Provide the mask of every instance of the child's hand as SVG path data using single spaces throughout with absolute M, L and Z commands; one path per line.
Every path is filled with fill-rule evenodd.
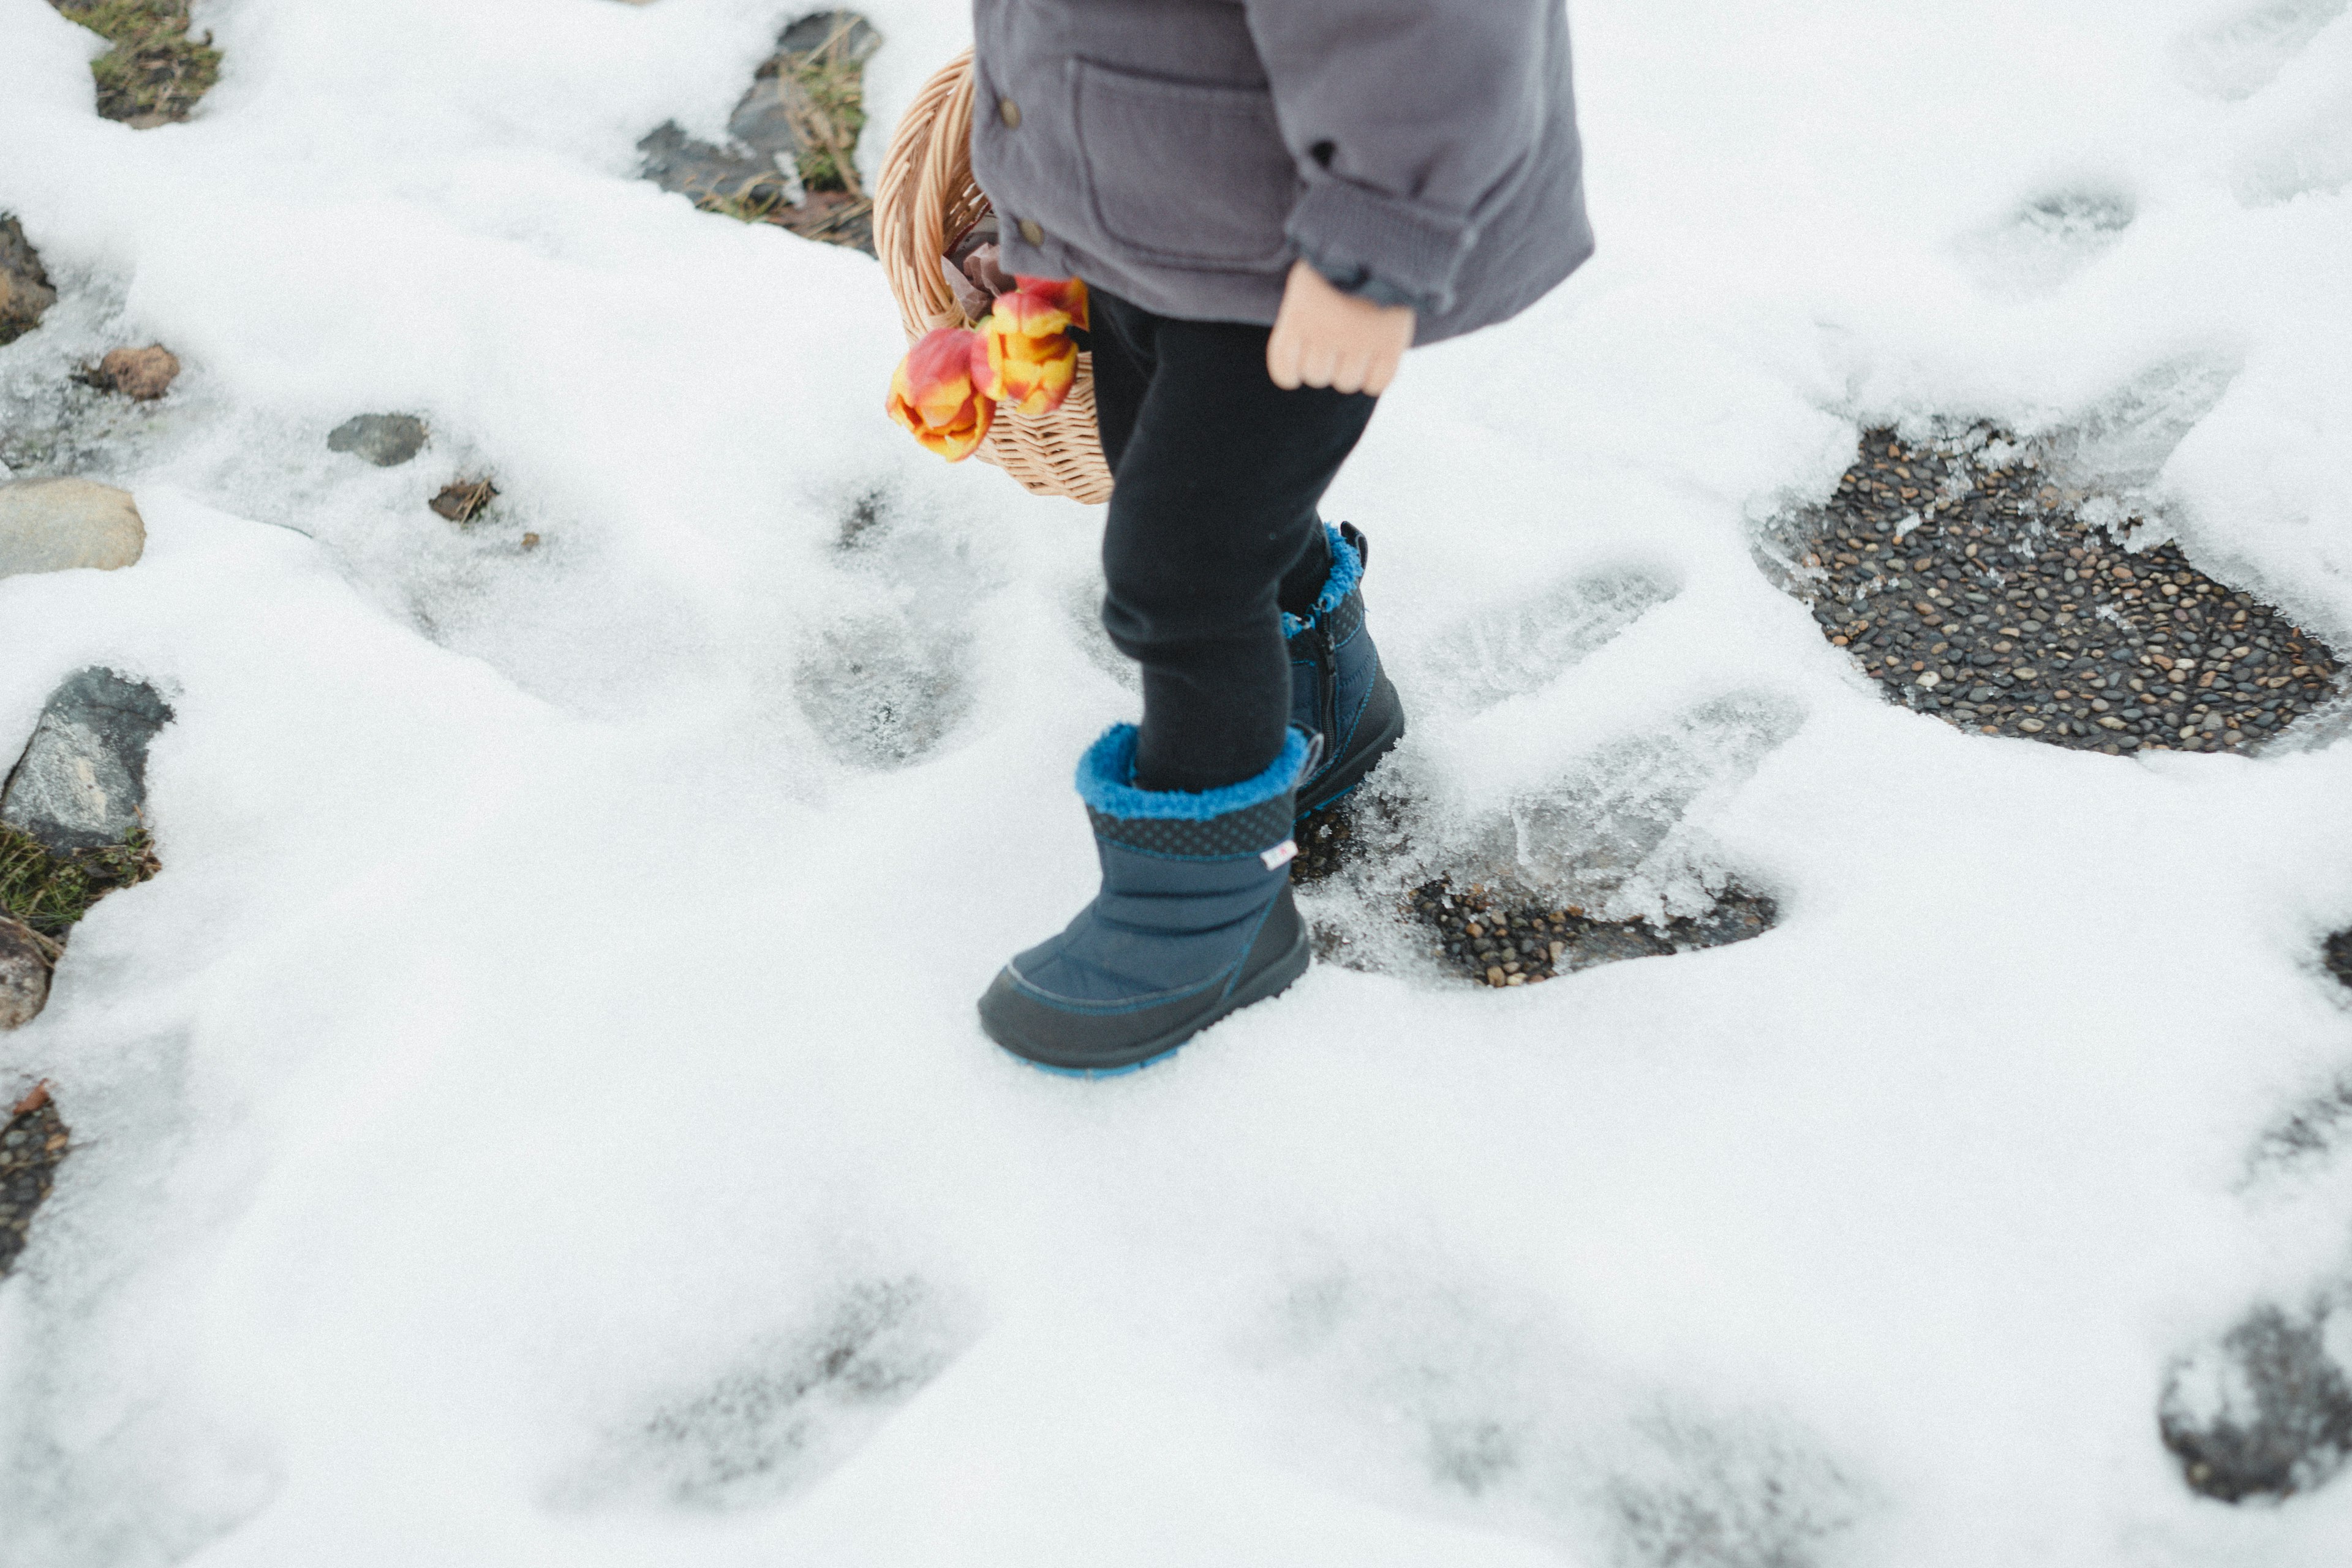
M 1414 333 L 1417 315 L 1412 308 L 1381 306 L 1340 290 L 1304 260 L 1294 262 L 1267 344 L 1267 366 L 1274 384 L 1286 391 L 1308 386 L 1379 395 L 1388 387 Z

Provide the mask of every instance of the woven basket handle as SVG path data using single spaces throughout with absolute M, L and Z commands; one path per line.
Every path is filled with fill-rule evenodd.
M 893 283 L 909 341 L 936 327 L 969 325 L 940 265 L 953 236 L 945 231 L 948 216 L 970 180 L 970 135 L 976 79 L 969 49 L 932 75 L 908 107 L 878 183 L 876 205 L 877 246 Z

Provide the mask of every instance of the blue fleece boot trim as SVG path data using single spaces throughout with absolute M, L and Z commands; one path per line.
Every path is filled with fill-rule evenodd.
M 1359 552 L 1344 537 L 1339 527 L 1326 522 L 1325 527 L 1331 565 L 1325 584 L 1306 618 L 1285 612 L 1282 618 L 1286 640 L 1314 626 L 1331 614 L 1360 584 L 1364 568 Z
M 1117 819 L 1207 822 L 1291 794 L 1319 744 L 1315 737 L 1293 728 L 1287 735 L 1282 750 L 1265 770 L 1250 779 L 1206 792 L 1147 791 L 1132 784 L 1139 731 L 1131 723 L 1111 725 L 1082 757 L 1075 780 L 1078 794 L 1091 812 Z

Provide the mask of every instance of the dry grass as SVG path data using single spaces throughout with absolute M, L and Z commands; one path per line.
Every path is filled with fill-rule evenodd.
M 863 106 L 862 62 L 850 47 L 858 18 L 844 14 L 826 38 L 813 50 L 778 55 L 761 67 L 761 75 L 777 74 L 800 90 L 788 96 L 792 123 L 804 148 L 795 163 L 803 185 L 809 191 L 842 191 L 857 199 L 865 196 L 852 155 L 866 119 Z
M 761 79 L 779 79 L 789 120 L 800 150 L 794 158 L 804 200 L 793 205 L 781 176 L 757 175 L 733 189 L 713 191 L 696 196 L 699 208 L 744 221 L 772 223 L 803 236 L 872 252 L 871 203 L 857 173 L 853 153 L 866 120 L 863 105 L 863 58 L 856 46 L 862 21 L 853 14 L 841 13 L 825 38 L 811 49 L 782 51 L 762 64 L 757 74 Z
M 104 117 L 143 128 L 184 119 L 217 79 L 222 55 L 211 45 L 211 34 L 191 37 L 188 0 L 51 0 L 61 15 L 107 38 L 116 47 L 91 64 L 99 92 L 99 112 Z
M 462 527 L 470 525 L 499 493 L 494 483 L 486 478 L 469 479 L 460 479 L 446 486 L 428 502 L 430 509 L 442 517 Z
M 109 892 L 149 879 L 162 868 L 145 832 L 135 832 L 126 844 L 53 856 L 38 841 L 13 828 L 0 825 L 0 913 L 10 915 L 52 944 L 58 942 L 98 900 Z

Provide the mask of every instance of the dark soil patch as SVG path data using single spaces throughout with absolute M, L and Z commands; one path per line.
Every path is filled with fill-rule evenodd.
M 1520 892 L 1476 884 L 1457 891 L 1442 879 L 1416 889 L 1410 897 L 1410 912 L 1433 932 L 1433 954 L 1482 984 L 1499 987 L 1532 984 L 1624 959 L 1668 955 L 1722 946 L 1761 935 L 1775 923 L 1778 910 L 1770 898 L 1728 889 L 1706 914 L 1654 924 L 1642 918 L 1613 921 L 1594 919 L 1575 905 L 1559 906 Z
M 0 1133 L 0 1278 L 5 1278 L 26 1244 L 34 1212 L 51 1192 L 53 1173 L 70 1149 L 70 1134 L 45 1085 L 40 1085 L 17 1102 Z
M 2172 543 L 2129 548 L 2135 517 L 2110 529 L 2082 515 L 2086 497 L 2045 474 L 2035 454 L 1981 426 L 1956 439 L 1908 444 L 1891 429 L 1871 429 L 1832 500 L 1810 523 L 1799 592 L 1832 643 L 1848 648 L 1892 700 L 1969 731 L 2113 753 L 2144 750 L 2249 751 L 2336 694 L 2341 665 L 2332 651 L 2270 607 L 2195 569 Z
M 863 189 L 853 156 L 864 124 L 862 68 L 882 39 L 869 23 L 851 11 L 827 11 L 798 18 L 779 37 L 776 52 L 758 67 L 751 85 L 730 118 L 728 145 L 713 145 L 690 137 L 672 121 L 641 140 L 645 178 L 692 198 L 700 208 L 748 222 L 772 223 L 805 237 L 874 253 L 870 197 Z
M 2327 969 L 2344 984 L 2352 987 L 2352 928 L 2330 936 L 2324 947 L 2323 960 Z
M 106 37 L 115 47 L 91 63 L 98 88 L 98 107 L 100 116 L 142 129 L 186 119 L 197 101 L 216 81 L 222 56 L 212 45 L 210 33 L 192 38 L 188 0 L 50 0 L 63 16 Z

